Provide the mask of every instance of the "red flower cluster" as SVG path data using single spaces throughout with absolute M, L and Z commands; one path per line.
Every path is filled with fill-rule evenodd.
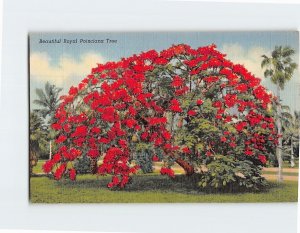
M 72 169 L 69 169 L 69 174 L 70 180 L 76 180 L 76 171 L 73 167 Z
M 57 180 L 61 179 L 66 169 L 66 164 L 64 163 L 62 163 L 56 170 L 54 173 L 54 178 Z
M 162 167 L 160 171 L 161 175 L 168 175 L 170 177 L 174 178 L 175 177 L 175 173 L 174 172 L 171 168 L 163 167 Z

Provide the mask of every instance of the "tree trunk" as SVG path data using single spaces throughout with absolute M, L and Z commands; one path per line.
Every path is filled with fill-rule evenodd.
M 291 143 L 290 148 L 291 146 L 290 150 L 291 148 L 291 161 L 290 161 L 292 169 L 295 165 L 294 153 L 293 148 L 293 141 L 291 138 Z
M 184 160 L 179 158 L 175 160 L 177 164 L 183 168 L 187 176 L 190 176 L 194 174 L 195 172 L 194 167 Z
M 98 157 L 94 158 L 90 158 L 90 171 L 92 174 L 96 174 L 97 173 L 97 169 L 98 165 L 97 166 L 98 158 Z
M 278 83 L 277 85 L 277 95 L 278 99 L 277 112 L 277 116 L 276 123 L 279 137 L 278 140 L 278 144 L 276 148 L 276 155 L 278 162 L 278 182 L 282 182 L 283 181 L 282 168 L 283 161 L 282 158 L 282 132 L 281 115 L 281 111 L 280 94 L 280 88 Z
M 165 149 L 165 153 L 169 155 L 170 157 L 175 158 L 176 158 L 175 160 L 175 161 L 179 166 L 183 168 L 187 176 L 190 176 L 194 174 L 195 173 L 195 169 L 194 168 L 191 164 L 180 158 L 177 158 L 176 157 L 173 152 L 169 151 Z
M 49 146 L 49 160 L 53 159 L 52 158 L 52 146 L 51 141 L 50 139 Z

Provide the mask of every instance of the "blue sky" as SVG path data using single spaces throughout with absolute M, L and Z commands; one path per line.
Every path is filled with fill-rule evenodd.
M 30 34 L 30 73 L 31 101 L 36 98 L 34 89 L 38 87 L 42 87 L 47 80 L 52 83 L 64 88 L 64 94 L 72 84 L 76 85 L 90 72 L 91 68 L 96 66 L 96 63 L 102 63 L 107 61 L 118 60 L 123 57 L 131 56 L 133 54 L 152 49 L 159 51 L 169 47 L 173 44 L 185 43 L 195 48 L 207 45 L 214 43 L 221 52 L 226 53 L 229 59 L 236 63 L 241 63 L 250 71 L 262 79 L 265 86 L 272 91 L 276 90 L 269 80 L 263 79 L 263 73 L 260 67 L 261 57 L 262 54 L 270 54 L 276 45 L 288 45 L 296 50 L 296 54 L 294 58 L 298 64 L 299 45 L 298 32 L 191 32 L 129 32 L 108 33 L 104 32 L 98 33 L 36 33 Z M 296 109 L 300 110 L 298 101 L 300 88 L 299 75 L 299 71 L 297 70 L 292 80 L 287 84 L 285 89 L 282 93 L 282 97 L 283 103 L 289 105 L 292 110 Z M 78 44 L 70 44 L 62 43 L 58 44 L 52 43 L 51 44 L 39 43 L 40 39 L 77 39 Z M 91 39 L 104 40 L 105 43 L 79 43 L 81 39 Z M 106 39 L 117 40 L 117 43 L 106 43 Z

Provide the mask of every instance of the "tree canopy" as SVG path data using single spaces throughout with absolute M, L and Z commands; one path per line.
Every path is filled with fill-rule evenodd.
M 216 168 L 218 161 L 225 161 L 228 166 L 241 167 L 222 180 L 222 185 L 232 182 L 238 182 L 243 185 L 253 185 L 256 179 L 261 179 L 259 170 L 265 165 L 277 142 L 277 133 L 274 123 L 272 106 L 274 98 L 260 83 L 260 79 L 251 74 L 244 66 L 233 63 L 225 58 L 226 55 L 219 52 L 214 45 L 194 49 L 187 45 L 179 44 L 159 52 L 152 50 L 113 62 L 99 65 L 76 86 L 71 87 L 68 94 L 61 97 L 62 103 L 56 108 L 55 120 L 51 127 L 59 133 L 56 139 L 58 148 L 52 159 L 46 162 L 43 167 L 45 172 L 53 172 L 55 180 L 67 176 L 75 180 L 77 171 L 72 166 L 73 162 L 84 155 L 102 160 L 97 170 L 99 175 L 112 174 L 112 179 L 108 187 L 123 187 L 130 181 L 130 175 L 136 173 L 140 167 L 135 162 L 135 156 L 142 151 L 147 150 L 147 155 L 153 160 L 163 160 L 161 174 L 175 177 L 171 166 L 176 163 L 183 167 L 187 175 L 195 173 L 212 174 Z M 215 187 L 219 186 L 219 181 L 210 178 L 204 181 Z M 201 165 L 207 166 L 208 172 L 201 171 Z M 249 179 L 248 173 L 253 174 Z

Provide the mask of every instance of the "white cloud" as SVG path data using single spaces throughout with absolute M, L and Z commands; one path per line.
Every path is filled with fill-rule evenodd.
M 234 44 L 224 44 L 221 50 L 226 54 L 228 59 L 235 63 L 238 63 L 244 65 L 247 70 L 256 76 L 262 79 L 263 79 L 263 71 L 261 67 L 262 55 L 265 54 L 267 55 L 271 52 L 262 47 L 256 46 L 251 47 L 248 49 L 243 48 L 242 46 L 236 43 Z
M 73 82 L 74 77 L 81 77 L 82 80 L 86 75 L 90 73 L 92 68 L 97 66 L 97 63 L 103 63 L 105 60 L 101 55 L 93 53 L 88 53 L 82 54 L 78 60 L 71 56 L 66 54 L 61 56 L 58 60 L 55 65 L 51 64 L 51 60 L 50 56 L 46 53 L 35 52 L 30 55 L 30 72 L 31 78 L 35 80 L 44 82 L 48 81 L 56 85 L 60 86 L 64 86 L 67 84 L 78 84 Z

